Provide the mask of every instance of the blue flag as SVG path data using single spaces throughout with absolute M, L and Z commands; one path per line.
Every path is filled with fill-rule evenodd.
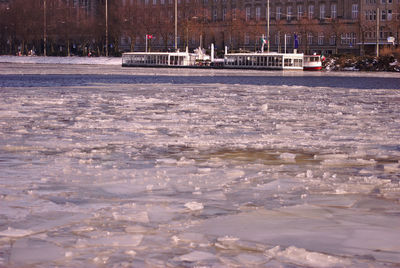
M 299 43 L 297 34 L 294 34 L 294 47 L 296 50 L 299 46 Z

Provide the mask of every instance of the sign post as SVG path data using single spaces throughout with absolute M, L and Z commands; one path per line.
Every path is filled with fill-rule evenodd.
M 391 42 L 394 47 L 395 41 L 395 37 L 391 36 L 390 35 L 387 39 L 387 40 L 390 44 Z
M 152 35 L 146 34 L 146 39 L 145 37 L 146 41 L 146 47 L 145 51 L 147 54 L 148 50 L 148 40 L 150 40 L 154 37 Z

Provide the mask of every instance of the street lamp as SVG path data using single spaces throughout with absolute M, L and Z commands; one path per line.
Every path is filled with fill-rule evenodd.
M 47 34 L 46 30 L 47 26 L 46 15 L 46 0 L 44 0 L 43 14 L 44 20 L 43 18 L 44 28 L 43 32 L 44 48 L 44 55 L 46 58 L 47 53 L 46 49 L 47 45 Z
M 267 0 L 267 51 L 269 54 L 270 50 L 270 0 Z
M 202 19 L 196 16 L 194 16 L 190 19 L 193 19 L 198 20 L 196 21 L 200 23 L 200 32 L 199 41 L 199 45 L 200 49 L 202 48 L 203 30 L 203 25 L 201 20 Z
M 105 10 L 106 30 L 105 28 L 106 34 L 106 57 L 108 57 L 108 0 L 106 0 L 105 5 Z
M 175 0 L 175 52 L 177 49 L 177 29 L 178 13 L 178 0 Z

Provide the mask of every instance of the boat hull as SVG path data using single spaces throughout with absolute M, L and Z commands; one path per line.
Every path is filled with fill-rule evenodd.
M 303 69 L 305 71 L 317 71 L 322 70 L 322 66 L 304 66 Z

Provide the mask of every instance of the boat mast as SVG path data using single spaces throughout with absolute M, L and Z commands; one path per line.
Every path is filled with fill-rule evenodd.
M 267 0 L 267 51 L 269 54 L 270 50 L 270 0 Z
M 175 52 L 177 49 L 177 29 L 178 13 L 177 15 L 178 11 L 178 0 L 175 0 Z
M 105 26 L 106 30 L 105 28 L 106 36 L 106 57 L 108 57 L 108 1 L 106 0 L 105 3 L 105 16 L 106 24 Z

